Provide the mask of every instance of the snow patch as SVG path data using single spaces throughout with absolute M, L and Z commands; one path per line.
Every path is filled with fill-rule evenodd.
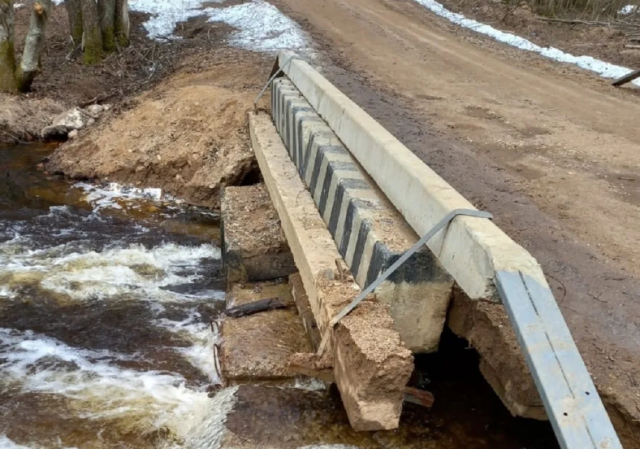
M 284 15 L 274 6 L 262 0 L 255 1 L 225 8 L 209 8 L 205 10 L 211 22 L 223 22 L 237 29 L 232 35 L 230 41 L 232 45 L 250 50 L 265 52 L 273 52 L 285 49 L 300 49 L 306 47 L 306 39 L 303 32 L 295 22 Z
M 130 0 L 129 5 L 130 11 L 146 13 L 153 16 L 143 24 L 149 36 L 154 39 L 172 37 L 174 31 L 177 23 L 183 22 L 193 17 L 203 15 L 203 4 L 206 0 Z M 212 1 L 219 2 L 224 0 L 214 0 Z
M 536 53 L 556 61 L 575 65 L 583 69 L 594 72 L 605 78 L 611 78 L 615 79 L 632 72 L 631 69 L 604 62 L 589 56 L 575 56 L 564 52 L 553 47 L 542 47 L 535 44 L 528 40 L 516 35 L 498 30 L 490 26 L 465 17 L 464 15 L 451 12 L 438 2 L 434 0 L 414 0 L 434 13 L 456 24 L 482 34 L 489 36 L 498 41 L 520 49 Z M 637 80 L 632 83 L 640 86 L 640 80 Z
M 19 445 L 14 442 L 5 435 L 0 435 L 0 448 L 3 449 L 31 449 L 25 446 Z
M 626 5 L 619 10 L 618 13 L 624 15 L 628 15 L 634 12 L 635 12 L 638 7 L 638 5 Z
M 298 25 L 279 11 L 276 7 L 263 0 L 257 0 L 247 3 L 220 8 L 204 7 L 205 3 L 209 4 L 213 1 L 199 0 L 130 0 L 130 10 L 149 14 L 153 16 L 143 24 L 150 37 L 155 39 L 174 38 L 173 34 L 177 24 L 194 17 L 206 15 L 211 22 L 223 22 L 237 29 L 231 36 L 230 43 L 235 46 L 253 51 L 268 52 L 273 52 L 285 49 L 301 49 L 307 46 L 307 39 Z M 223 3 L 225 0 L 214 0 L 215 3 Z

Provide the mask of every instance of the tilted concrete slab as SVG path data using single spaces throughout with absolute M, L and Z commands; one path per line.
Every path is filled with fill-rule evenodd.
M 384 305 L 376 301 L 367 300 L 333 329 L 329 329 L 330 320 L 361 291 L 351 279 L 338 271 L 336 263 L 343 263 L 335 244 L 309 193 L 302 182 L 269 116 L 265 114 L 250 114 L 249 119 L 252 145 L 272 200 L 277 211 L 302 279 L 315 318 L 321 333 L 330 330 L 329 354 L 333 355 L 335 379 L 351 424 L 356 430 L 377 430 L 398 428 L 405 387 L 413 369 L 413 359 L 411 353 L 402 343 L 399 335 L 393 327 L 393 321 Z
M 229 286 L 239 282 L 262 281 L 288 276 L 296 271 L 295 264 L 280 226 L 279 219 L 271 203 L 264 184 L 225 188 L 221 198 L 223 262 Z
M 305 182 L 341 254 L 361 288 L 366 288 L 419 239 L 417 235 L 348 151 L 334 133 L 287 78 L 274 80 L 272 87 L 272 112 L 276 126 L 301 177 Z M 374 292 L 380 301 L 388 305 L 396 327 L 404 343 L 416 354 L 437 351 L 451 295 L 453 280 L 428 248 L 424 247 L 404 264 Z
M 523 356 L 515 335 L 502 305 L 491 302 L 470 300 L 465 293 L 455 288 L 448 318 L 448 325 L 455 334 L 466 339 L 480 354 L 480 371 L 513 415 L 540 420 L 546 420 L 547 416 L 541 399 Z
M 288 361 L 293 354 L 303 352 L 310 352 L 312 349 L 306 333 L 294 308 L 267 311 L 236 319 L 227 318 L 222 322 L 221 331 L 222 338 L 220 359 L 223 377 L 227 380 L 232 382 L 258 380 L 276 380 L 296 377 L 298 375 L 288 369 Z

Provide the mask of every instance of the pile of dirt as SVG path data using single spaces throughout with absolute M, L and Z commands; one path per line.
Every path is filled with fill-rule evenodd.
M 624 20 L 632 24 L 622 27 L 615 26 L 615 19 L 608 19 L 597 21 L 581 18 L 579 10 L 567 11 L 563 18 L 547 18 L 536 14 L 526 2 L 518 3 L 489 0 L 439 0 L 447 9 L 483 23 L 488 24 L 497 29 L 513 33 L 543 47 L 554 47 L 576 56 L 587 55 L 611 63 L 627 67 L 636 68 L 640 67 L 640 49 L 632 42 L 633 36 L 640 35 L 640 23 L 633 25 L 633 20 Z
M 48 164 L 48 170 L 63 173 L 69 177 L 147 186 L 158 187 L 193 204 L 219 208 L 221 188 L 227 185 L 238 185 L 256 169 L 254 156 L 250 147 L 245 115 L 252 106 L 254 98 L 268 76 L 269 63 L 258 54 L 232 49 L 222 49 L 182 61 L 178 74 L 126 103 L 107 120 L 103 120 L 98 127 L 82 132 L 78 138 L 59 148 L 52 156 Z

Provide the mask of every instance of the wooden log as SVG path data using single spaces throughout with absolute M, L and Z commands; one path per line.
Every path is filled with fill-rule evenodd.
M 284 308 L 288 307 L 288 304 L 278 298 L 269 298 L 247 304 L 241 305 L 227 309 L 224 312 L 227 317 L 238 318 L 262 312 Z
M 334 383 L 333 369 L 330 365 L 326 365 L 327 361 L 318 361 L 314 354 L 302 354 L 298 353 L 293 355 L 290 359 L 288 367 L 289 371 L 318 379 L 328 383 Z M 427 391 L 412 387 L 406 386 L 404 389 L 404 401 L 427 408 L 431 408 L 435 401 L 433 394 Z
M 435 399 L 432 393 L 427 391 L 411 387 L 405 387 L 405 402 L 408 402 L 428 408 L 432 407 L 435 401 Z
M 640 70 L 636 70 L 632 72 L 619 78 L 613 81 L 612 84 L 615 87 L 619 87 L 636 79 L 640 77 Z

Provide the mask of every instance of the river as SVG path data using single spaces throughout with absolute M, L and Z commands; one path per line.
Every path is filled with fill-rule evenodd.
M 87 183 L 71 183 L 37 171 L 36 164 L 52 150 L 46 147 L 14 147 L 0 149 L 0 448 L 42 448 L 199 447 L 201 442 L 191 440 L 197 433 L 209 447 L 216 406 L 208 390 L 219 382 L 214 365 L 213 346 L 218 337 L 211 324 L 224 299 L 220 277 L 219 218 L 208 210 L 189 207 L 155 190 L 127 190 L 115 185 L 99 188 Z

